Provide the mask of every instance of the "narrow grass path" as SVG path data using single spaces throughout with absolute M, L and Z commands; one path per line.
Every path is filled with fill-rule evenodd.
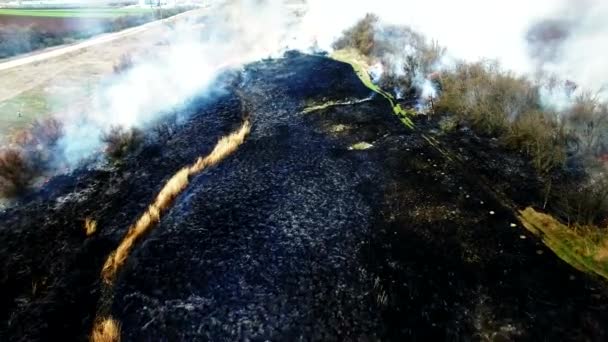
M 371 77 L 367 71 L 369 68 L 368 63 L 362 55 L 354 50 L 349 49 L 335 51 L 331 56 L 331 58 L 341 62 L 350 64 L 359 78 L 366 87 L 384 97 L 389 102 L 394 113 L 404 125 L 410 128 L 415 128 L 410 117 L 416 114 L 406 110 L 398 103 L 392 95 L 373 83 Z
M 190 178 L 217 164 L 236 151 L 250 133 L 251 125 L 247 117 L 241 127 L 236 131 L 220 139 L 212 151 L 206 156 L 201 156 L 192 164 L 181 169 L 170 178 L 159 192 L 154 201 L 129 230 L 117 248 L 108 257 L 103 267 L 101 274 L 104 284 L 106 296 L 111 298 L 112 290 L 117 274 L 124 265 L 133 248 L 160 220 L 161 216 L 172 206 L 176 197 L 188 187 Z M 90 341 L 97 342 L 115 342 L 120 340 L 120 323 L 107 314 L 101 313 L 95 321 Z

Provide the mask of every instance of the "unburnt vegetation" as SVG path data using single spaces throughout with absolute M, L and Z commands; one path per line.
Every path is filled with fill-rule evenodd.
M 37 184 L 55 174 L 66 165 L 58 144 L 63 135 L 63 123 L 57 119 L 53 117 L 36 121 L 26 128 L 13 132 L 2 147 L 0 147 L 0 197 L 9 198 L 17 197 L 25 193 Z M 102 141 L 104 145 L 104 154 L 108 161 L 118 163 L 142 146 L 145 140 L 145 136 L 142 130 L 135 128 L 126 128 L 119 126 L 115 126 L 108 129 L 102 136 Z
M 105 153 L 110 160 L 115 161 L 119 161 L 142 145 L 144 139 L 142 131 L 136 128 L 126 129 L 121 126 L 113 126 L 102 137 L 102 141 L 106 144 Z
M 390 25 L 381 23 L 379 18 L 372 14 L 368 14 L 354 26 L 344 32 L 343 36 L 333 44 L 334 49 L 340 50 L 347 49 L 354 49 L 367 58 L 369 63 L 379 63 L 384 67 L 377 80 L 378 85 L 385 90 L 400 93 L 395 95 L 415 94 L 419 90 L 415 85 L 424 81 L 426 75 L 431 74 L 434 68 L 441 60 L 445 56 L 446 50 L 434 41 L 428 42 L 424 36 L 406 26 Z
M 333 47 L 343 51 L 355 51 L 364 58 L 377 85 L 397 98 L 401 98 L 404 105 L 438 116 L 438 127 L 445 135 L 469 129 L 480 137 L 497 142 L 504 150 L 518 153 L 520 159 L 530 164 L 543 184 L 540 207 L 566 223 L 558 227 L 567 227 L 581 238 L 605 236 L 608 222 L 608 106 L 597 97 L 580 90 L 574 82 L 544 75 L 533 79 L 515 74 L 502 68 L 496 61 L 488 60 L 473 63 L 461 61 L 443 62 L 447 51 L 409 28 L 384 24 L 375 16 L 370 14 L 346 31 Z M 567 238 L 575 235 L 561 234 Z M 556 105 L 556 97 L 561 105 Z
M 51 165 L 56 145 L 62 134 L 62 125 L 60 121 L 54 118 L 48 118 L 48 119 L 35 121 L 28 129 L 17 131 L 8 139 L 8 144 L 0 149 L 0 196 L 5 197 L 13 197 L 21 194 L 27 190 L 38 180 L 45 175 Z

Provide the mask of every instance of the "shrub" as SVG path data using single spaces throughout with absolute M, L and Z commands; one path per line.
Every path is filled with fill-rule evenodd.
M 105 154 L 112 160 L 117 161 L 122 159 L 135 150 L 143 143 L 143 136 L 142 132 L 135 128 L 132 128 L 127 130 L 119 126 L 114 126 L 107 133 L 103 135 L 102 140 L 106 145 Z
M 50 162 L 54 155 L 54 149 L 57 142 L 63 134 L 63 124 L 58 120 L 54 118 L 35 120 L 28 128 L 16 131 L 10 136 L 8 140 L 11 146 L 20 149 L 24 159 L 28 162 L 32 171 L 40 175 L 47 170 Z
M 571 222 L 582 225 L 596 225 L 605 220 L 608 214 L 608 172 L 604 172 L 595 174 L 584 184 L 567 184 L 561 187 L 556 195 L 557 207 L 561 212 L 562 216 L 566 217 L 569 223 Z
M 503 139 L 509 147 L 517 149 L 530 157 L 534 166 L 540 175 L 544 176 L 548 175 L 553 171 L 564 166 L 566 159 L 568 135 L 564 126 L 558 122 L 557 117 L 553 114 L 540 111 L 532 111 L 518 116 L 510 126 Z
M 351 28 L 343 32 L 342 37 L 337 40 L 333 45 L 334 49 L 339 50 L 349 48 L 355 48 L 364 55 L 370 57 L 373 50 L 375 41 L 374 37 L 375 27 L 380 19 L 375 14 L 368 14 Z
M 4 197 L 12 197 L 20 194 L 26 190 L 31 184 L 35 178 L 35 174 L 28 162 L 26 155 L 23 151 L 16 149 L 2 149 L 0 152 L 0 195 Z
M 503 133 L 508 129 L 509 122 L 524 113 L 539 110 L 537 88 L 530 82 L 523 78 L 514 76 L 510 73 L 502 71 L 496 63 L 490 62 L 480 62 L 471 64 L 462 63 L 457 66 L 453 72 L 444 73 L 441 79 L 442 93 L 435 105 L 437 111 L 449 113 L 456 115 L 467 121 L 480 133 L 492 135 Z
M 10 57 L 24 52 L 31 51 L 32 43 L 31 45 L 32 29 L 29 27 L 20 27 L 11 25 L 6 27 L 0 27 L 0 58 Z
M 445 116 L 439 120 L 439 127 L 442 132 L 445 133 L 449 133 L 455 130 L 458 126 L 458 120 L 456 117 L 452 116 Z
M 63 126 L 62 122 L 55 118 L 51 117 L 52 118 L 40 119 L 36 120 L 31 126 L 30 133 L 35 142 L 40 145 L 40 144 L 51 147 L 54 146 L 63 134 Z
M 428 43 L 425 37 L 406 26 L 392 25 L 381 23 L 378 17 L 372 14 L 368 14 L 351 28 L 343 32 L 342 36 L 333 45 L 334 49 L 354 49 L 369 59 L 371 63 L 381 62 L 384 70 L 378 83 L 383 89 L 397 92 L 402 94 L 415 92 L 421 85 L 427 75 L 433 72 L 438 63 L 445 54 L 445 49 L 434 41 Z
M 578 148 L 578 152 L 583 155 L 597 157 L 606 152 L 608 143 L 608 106 L 604 103 L 600 102 L 597 98 L 588 93 L 584 93 L 576 98 L 574 104 L 570 109 L 566 115 L 567 123 L 573 134 L 577 138 Z

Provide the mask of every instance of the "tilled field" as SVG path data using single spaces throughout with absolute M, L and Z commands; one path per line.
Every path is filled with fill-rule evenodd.
M 99 18 L 65 18 L 47 17 L 25 16 L 12 16 L 0 15 L 0 26 L 29 27 L 42 32 L 56 34 L 74 33 L 79 30 L 93 33 L 100 32 L 105 25 L 109 25 L 110 21 L 109 19 Z
M 571 269 L 517 224 L 509 207 L 504 207 L 488 185 L 512 197 L 519 206 L 536 204 L 534 181 L 527 187 L 508 187 L 511 178 L 527 180 L 528 166 L 512 163 L 509 154 L 465 131 L 447 137 L 438 133 L 435 122 L 416 120 L 415 131 L 402 126 L 385 100 L 378 97 L 352 105 L 341 105 L 304 113 L 310 103 L 358 101 L 371 96 L 348 65 L 320 57 L 291 54 L 288 58 L 251 64 L 220 93 L 194 102 L 183 116 L 189 118 L 169 141 L 152 143 L 117 168 L 84 170 L 58 178 L 16 208 L 0 214 L 0 253 L 3 257 L 1 287 L 2 310 L 0 340 L 86 339 L 98 309 L 103 308 L 121 323 L 124 341 L 259 340 L 399 341 L 406 340 L 601 340 L 607 339 L 608 301 L 606 284 Z M 194 178 L 154 230 L 140 241 L 120 272 L 110 295 L 100 298 L 99 272 L 106 257 L 173 172 L 209 151 L 219 138 L 239 126 L 245 107 L 253 128 L 246 141 L 232 156 Z M 81 225 L 87 215 L 99 220 L 100 233 L 86 239 Z M 468 158 L 464 164 L 448 160 L 427 138 L 434 137 L 442 149 Z M 483 173 L 490 184 L 474 176 Z

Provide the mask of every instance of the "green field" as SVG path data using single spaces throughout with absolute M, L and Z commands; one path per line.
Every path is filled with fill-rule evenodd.
M 0 9 L 0 16 L 14 16 L 37 17 L 64 18 L 76 18 L 80 17 L 99 18 L 113 18 L 128 15 L 133 15 L 149 13 L 153 12 L 153 9 L 147 8 L 121 8 L 117 9 L 111 8 L 79 8 L 77 9 Z

